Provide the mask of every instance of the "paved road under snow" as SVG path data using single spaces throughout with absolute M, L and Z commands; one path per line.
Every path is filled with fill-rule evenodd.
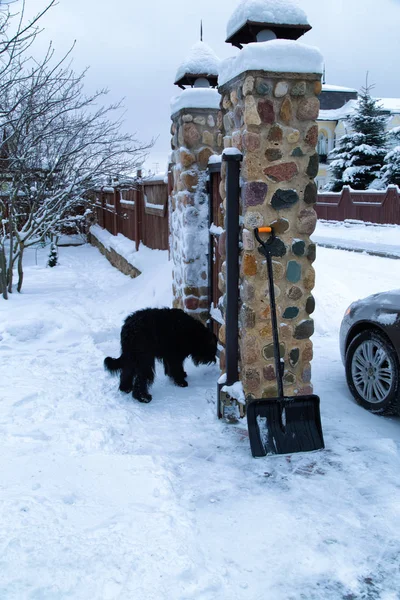
M 214 408 L 217 368 L 188 365 L 189 389 L 176 388 L 160 373 L 154 386 L 152 403 L 144 406 L 117 392 L 117 382 L 102 370 L 103 356 L 118 354 L 120 324 L 127 313 L 140 307 L 170 305 L 170 270 L 165 253 L 144 251 L 140 260 L 147 265 L 144 274 L 134 281 L 115 271 L 93 247 L 62 248 L 59 267 L 44 269 L 45 256 L 39 253 L 39 265 L 27 267 L 24 293 L 0 304 L 0 600 L 190 600 L 362 600 L 394 600 L 400 598 L 400 458 L 400 420 L 371 416 L 353 402 L 346 388 L 336 339 L 342 314 L 353 298 L 400 286 L 400 262 L 320 248 L 317 263 L 315 359 L 313 364 L 315 391 L 321 395 L 323 424 L 327 449 L 319 453 L 252 460 L 244 423 L 233 427 L 217 421 Z

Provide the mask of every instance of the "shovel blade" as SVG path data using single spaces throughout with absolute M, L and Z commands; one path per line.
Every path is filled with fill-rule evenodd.
M 247 407 L 247 416 L 250 444 L 253 457 L 262 457 L 268 455 L 315 451 L 324 448 L 324 444 L 320 414 L 320 398 L 315 395 L 296 397 L 286 397 L 254 400 Z

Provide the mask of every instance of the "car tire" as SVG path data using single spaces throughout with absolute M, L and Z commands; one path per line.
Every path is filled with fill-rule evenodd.
M 365 330 L 356 336 L 351 342 L 346 353 L 346 376 L 349 389 L 357 402 L 371 412 L 386 415 L 400 414 L 400 392 L 399 377 L 400 369 L 398 357 L 393 346 L 385 335 L 376 330 Z

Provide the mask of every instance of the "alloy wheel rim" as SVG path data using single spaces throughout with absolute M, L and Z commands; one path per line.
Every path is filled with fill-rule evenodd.
M 352 378 L 357 391 L 364 400 L 372 404 L 379 404 L 385 401 L 389 394 L 392 388 L 394 374 L 393 363 L 386 351 L 379 342 L 369 340 L 362 343 L 355 351 L 352 359 L 351 370 Z

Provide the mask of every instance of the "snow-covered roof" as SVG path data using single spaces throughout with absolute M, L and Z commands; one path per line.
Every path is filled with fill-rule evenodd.
M 217 89 L 210 88 L 187 88 L 180 94 L 171 99 L 171 116 L 183 108 L 198 108 L 219 109 L 221 97 Z
M 354 99 L 349 101 L 340 108 L 334 109 L 320 110 L 318 120 L 323 121 L 337 121 L 349 118 L 357 109 L 358 101 Z M 400 98 L 376 98 L 384 111 L 388 111 L 393 114 L 400 113 Z
M 353 93 L 357 93 L 356 89 L 339 86 L 326 84 L 322 84 L 322 91 L 325 92 L 342 92 Z
M 348 118 L 356 109 L 359 100 L 352 99 L 345 104 L 341 107 L 337 109 L 332 109 L 320 110 L 318 120 L 325 121 L 337 121 Z
M 378 100 L 385 110 L 387 110 L 393 113 L 400 113 L 400 98 L 379 98 Z
M 249 21 L 259 23 L 283 24 L 292 25 L 309 25 L 308 20 L 305 12 L 291 0 L 240 0 L 238 5 L 227 24 L 227 38 L 231 37 Z
M 306 45 L 292 40 L 277 39 L 268 42 L 250 43 L 245 46 L 236 57 L 229 58 L 221 62 L 218 83 L 222 85 L 245 71 L 258 70 L 277 72 L 284 73 L 288 72 L 295 73 L 313 73 L 322 74 L 323 70 L 323 58 L 318 48 Z
M 187 75 L 195 75 L 218 76 L 220 60 L 209 46 L 204 41 L 198 41 L 192 48 L 186 58 L 178 69 L 175 78 L 175 82 L 177 82 Z

